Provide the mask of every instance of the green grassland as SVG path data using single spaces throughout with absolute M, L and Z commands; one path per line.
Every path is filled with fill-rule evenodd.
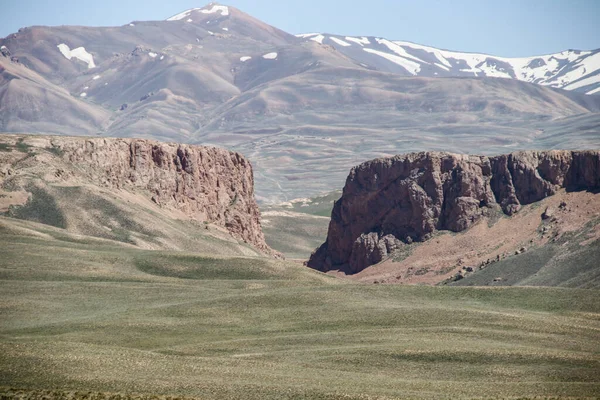
M 532 287 L 438 287 L 354 284 L 288 262 L 257 257 L 233 257 L 155 250 L 143 250 L 119 241 L 72 235 L 60 229 L 0 216 L 0 388 L 1 398 L 128 399 L 198 398 L 203 399 L 327 399 L 600 397 L 600 297 L 597 290 Z
M 328 227 L 334 202 L 341 197 L 341 191 L 337 190 L 311 198 L 300 199 L 280 204 L 262 205 L 261 210 L 263 214 L 262 225 L 266 240 L 269 246 L 290 258 L 307 260 L 312 252 L 326 240 Z
M 278 206 L 285 209 L 290 209 L 295 212 L 330 218 L 335 200 L 336 202 L 342 195 L 342 190 L 334 190 L 334 191 L 309 198 L 301 199 L 303 201 L 293 201 L 286 204 L 286 207 Z
M 329 222 L 329 218 L 322 217 L 298 213 L 292 213 L 289 212 L 279 215 L 267 213 L 263 213 L 262 225 L 267 244 L 272 248 L 284 254 L 286 258 L 295 259 L 308 260 L 310 254 L 326 240 Z

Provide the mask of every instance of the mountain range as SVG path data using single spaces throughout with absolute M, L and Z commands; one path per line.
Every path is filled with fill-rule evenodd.
M 340 187 L 350 167 L 365 160 L 409 151 L 432 150 L 488 154 L 504 153 L 513 149 L 592 148 L 600 146 L 600 74 L 600 50 L 587 51 L 571 50 L 552 55 L 515 59 L 449 51 L 376 37 L 353 37 L 325 34 L 292 35 L 269 25 L 232 7 L 212 3 L 204 7 L 187 10 L 162 21 L 135 21 L 120 27 L 38 26 L 23 28 L 0 41 L 0 132 L 16 133 L 134 137 L 220 146 L 243 153 L 255 166 L 257 199 L 261 202 L 278 202 L 325 192 Z
M 492 77 L 512 79 L 558 88 L 591 94 L 600 93 L 600 48 L 592 51 L 566 50 L 559 53 L 521 58 L 508 58 L 484 54 L 450 51 L 404 41 L 397 41 L 376 37 L 356 37 L 313 33 L 296 35 L 301 38 L 332 46 L 349 57 L 360 62 L 363 67 L 398 73 L 406 75 L 436 77 Z

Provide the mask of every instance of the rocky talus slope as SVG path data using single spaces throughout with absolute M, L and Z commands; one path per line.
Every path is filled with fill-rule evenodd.
M 75 179 L 82 180 L 113 190 L 144 194 L 162 209 L 174 210 L 194 220 L 213 224 L 224 228 L 234 237 L 253 246 L 263 253 L 275 254 L 265 242 L 260 222 L 260 214 L 254 195 L 253 169 L 249 161 L 239 154 L 218 148 L 170 143 L 139 139 L 109 139 L 103 138 L 89 139 L 65 137 L 47 137 L 23 139 L 15 136 L 7 138 L 5 146 L 28 147 L 30 152 L 22 161 L 13 164 L 13 170 L 3 172 L 7 179 L 18 175 L 18 167 L 24 168 L 24 162 L 46 165 L 46 175 L 52 175 L 52 180 L 68 182 Z M 68 170 L 52 167 L 57 163 L 43 161 L 49 157 L 40 153 L 40 149 L 48 149 L 68 165 L 74 166 Z M 7 154 L 20 154 L 15 151 Z
M 600 151 L 526 151 L 491 157 L 432 152 L 415 153 L 369 161 L 353 168 L 348 177 L 341 198 L 335 203 L 326 241 L 310 258 L 307 266 L 323 271 L 338 269 L 351 273 L 356 273 L 383 260 L 401 244 L 427 240 L 436 230 L 463 231 L 485 216 L 500 209 L 505 215 L 514 215 L 524 205 L 538 201 L 554 194 L 563 187 L 569 190 L 600 190 Z

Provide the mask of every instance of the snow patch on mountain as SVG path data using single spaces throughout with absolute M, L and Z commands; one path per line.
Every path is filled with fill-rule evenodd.
M 341 46 L 347 47 L 352 45 L 351 44 L 345 41 L 332 36 L 332 37 L 329 38 L 337 44 Z
M 69 46 L 63 43 L 57 45 L 59 50 L 63 55 L 63 56 L 69 60 L 75 58 L 87 64 L 88 64 L 88 69 L 96 68 L 92 54 L 88 53 L 84 47 L 79 47 L 71 50 Z
M 561 88 L 570 89 L 576 89 L 567 86 L 576 80 L 580 79 L 587 73 L 600 69 L 600 58 L 597 67 L 592 60 L 585 62 L 585 66 L 580 64 L 592 52 L 586 51 L 575 51 L 569 50 L 554 54 L 540 56 L 516 58 L 498 57 L 490 55 L 477 53 L 464 53 L 437 49 L 428 46 L 418 45 L 412 43 L 395 41 L 399 46 L 418 49 L 432 54 L 439 60 L 453 61 L 455 65 L 467 64 L 468 68 L 459 68 L 461 72 L 472 73 L 477 76 L 482 76 L 513 79 Z M 452 68 L 451 63 L 443 64 Z M 511 71 L 505 67 L 510 65 Z
M 217 13 L 220 12 L 222 16 L 228 16 L 229 14 L 229 8 L 226 6 L 217 5 L 213 5 L 212 8 L 208 9 L 202 9 L 198 10 L 202 13 L 207 14 Z
M 200 8 L 193 8 L 184 11 L 171 17 L 166 20 L 169 21 L 178 21 L 183 19 L 189 17 L 192 12 L 195 11 L 200 10 Z
M 386 39 L 382 39 L 378 38 L 376 40 L 377 43 L 384 45 L 390 49 L 392 51 L 401 57 L 411 59 L 417 62 L 422 63 L 426 63 L 426 62 L 418 58 L 411 55 L 407 52 L 406 53 L 405 49 L 398 45 Z
M 306 33 L 304 34 L 299 34 L 295 35 L 296 37 L 303 38 L 309 38 L 313 36 L 319 35 L 319 33 Z
M 481 71 L 488 77 L 505 78 L 509 79 L 513 78 L 510 73 L 501 67 L 498 67 L 494 61 L 490 59 L 487 59 L 476 67 Z
M 325 37 L 325 36 L 320 34 L 314 37 L 312 37 L 309 39 L 318 43 L 322 44 Z
M 240 56 L 240 61 L 243 62 L 245 62 L 253 58 L 250 56 L 242 56 L 241 58 Z
M 560 74 L 558 78 L 559 78 L 561 83 L 565 82 L 564 87 L 568 89 L 575 89 L 587 85 L 579 85 L 577 87 L 576 83 L 585 76 L 590 74 L 590 72 L 600 70 L 600 53 L 595 54 L 578 60 L 575 64 L 577 67 L 566 73 Z M 590 77 L 591 78 L 598 77 L 598 74 Z M 598 82 L 593 82 L 589 84 L 597 83 Z M 576 85 L 573 87 L 572 85 Z
M 369 48 L 363 48 L 364 51 L 370 53 L 375 54 L 401 66 L 413 75 L 417 75 L 420 70 L 420 65 L 417 63 L 409 60 L 403 57 L 385 52 L 376 50 Z
M 583 87 L 595 84 L 600 83 L 600 74 L 598 74 L 593 76 L 584 78 L 565 86 L 565 89 L 572 90 L 574 90 Z
M 167 19 L 167 21 L 177 21 L 182 20 L 189 17 L 191 13 L 197 11 L 204 14 L 208 14 L 219 13 L 223 16 L 229 16 L 229 9 L 227 6 L 215 5 L 210 4 L 206 7 L 211 7 L 210 9 L 204 8 L 194 8 L 186 10 Z M 190 22 L 192 21 L 187 21 Z
M 353 42 L 362 46 L 371 44 L 368 38 L 364 37 L 360 38 L 351 37 L 347 36 L 346 35 L 345 40 L 352 42 Z
M 277 58 L 278 54 L 277 52 L 270 52 L 272 53 L 268 53 L 262 56 L 265 60 L 266 59 L 272 60 Z
M 409 42 L 394 41 L 394 43 L 400 46 L 407 47 L 432 53 L 440 62 L 440 63 L 450 69 L 452 66 L 448 60 L 444 56 L 442 52 L 438 49 Z

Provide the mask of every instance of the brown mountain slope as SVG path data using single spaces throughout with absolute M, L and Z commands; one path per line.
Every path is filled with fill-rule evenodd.
M 24 64 L 56 83 L 67 82 L 77 77 L 103 71 L 102 65 L 112 60 L 116 55 L 129 53 L 138 46 L 152 49 L 157 52 L 163 50 L 190 61 L 199 59 L 192 54 L 176 52 L 191 45 L 200 49 L 205 49 L 207 54 L 219 53 L 220 57 L 214 60 L 213 68 L 224 76 L 229 75 L 228 66 L 222 64 L 223 59 L 231 62 L 246 54 L 239 52 L 253 49 L 258 52 L 293 43 L 301 43 L 301 40 L 248 15 L 233 7 L 228 7 L 227 16 L 220 12 L 204 13 L 194 9 L 187 17 L 175 20 L 155 21 L 136 21 L 131 24 L 115 27 L 60 26 L 56 27 L 39 26 L 27 27 L 0 40 L 0 45 L 4 46 Z M 67 45 L 71 51 L 82 47 L 93 57 L 93 65 L 76 57 L 67 59 L 57 47 L 61 44 Z M 200 63 L 207 61 L 200 58 Z M 211 5 L 203 8 L 209 10 Z
M 352 166 L 369 159 L 388 156 L 402 152 L 430 150 L 473 153 L 483 151 L 487 154 L 505 153 L 507 149 L 564 148 L 584 149 L 599 147 L 598 123 L 600 114 L 589 112 L 578 103 L 551 89 L 520 82 L 499 79 L 409 78 L 373 71 L 362 71 L 350 68 L 333 68 L 322 66 L 248 90 L 209 113 L 210 119 L 198 130 L 199 142 L 220 144 L 240 151 L 254 161 L 257 172 L 257 183 L 260 187 L 259 195 L 266 200 L 281 202 L 329 191 L 343 181 Z
M 85 102 L 79 97 L 74 97 L 66 90 L 49 82 L 37 73 L 19 63 L 15 63 L 0 55 L 0 130 L 10 132 L 78 134 L 93 134 L 103 130 L 108 124 L 111 112 Z

